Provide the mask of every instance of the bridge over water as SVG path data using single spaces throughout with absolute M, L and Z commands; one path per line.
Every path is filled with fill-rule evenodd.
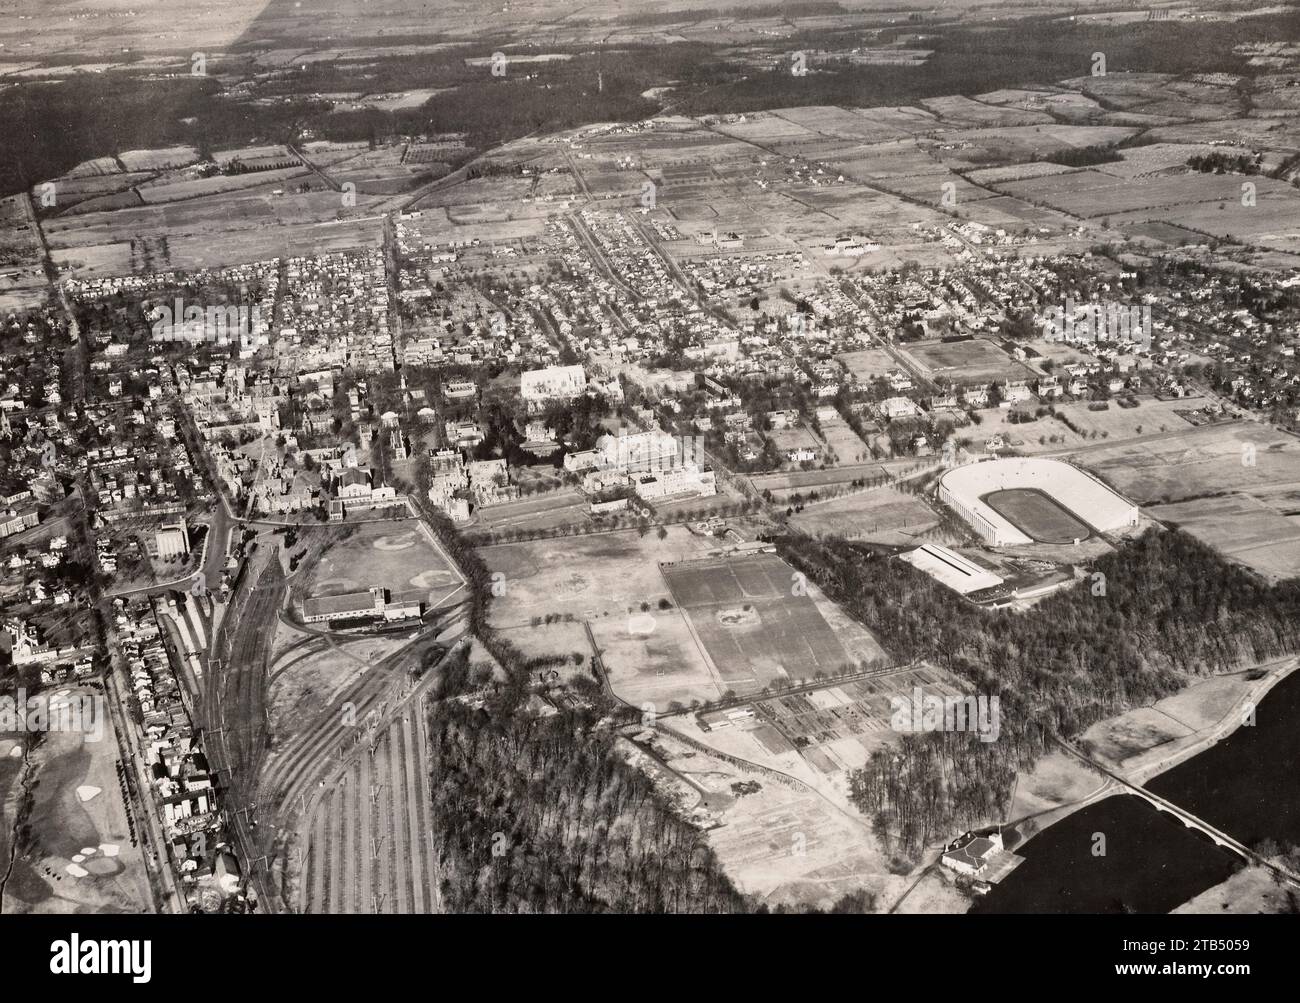
M 1144 799 L 1158 810 L 1177 817 L 1186 827 L 1196 829 L 1208 836 L 1218 845 L 1300 887 L 1300 876 L 1290 869 L 1266 859 L 1230 835 L 1217 828 L 1198 816 L 1163 797 L 1150 791 L 1100 763 L 1075 746 L 1058 738 L 1057 743 L 1066 751 L 1106 777 L 1129 793 Z

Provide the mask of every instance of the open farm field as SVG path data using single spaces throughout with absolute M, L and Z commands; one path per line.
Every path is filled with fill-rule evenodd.
M 972 182 L 979 185 L 995 185 L 1002 182 L 1018 181 L 1073 173 L 1080 169 L 1046 161 L 1036 161 L 1027 163 L 971 170 L 966 172 L 966 177 Z
M 840 535 L 850 538 L 880 539 L 885 542 L 914 542 L 922 534 L 938 525 L 939 517 L 922 499 L 891 487 L 885 486 L 822 502 L 805 503 L 803 510 L 791 518 L 792 525 L 801 531 L 816 535 Z
M 191 146 L 177 146 L 160 149 L 125 151 L 117 155 L 117 160 L 129 171 L 155 171 L 186 166 L 198 161 L 198 152 Z
M 955 198 L 958 205 L 964 206 L 969 203 L 998 197 L 996 192 L 973 184 L 955 173 L 884 179 L 875 183 L 890 191 L 938 208 L 948 197 Z
M 936 121 L 932 114 L 914 108 L 906 112 L 890 109 L 871 109 L 883 113 L 879 115 L 862 115 L 861 109 L 821 106 L 778 109 L 773 114 L 800 127 L 825 136 L 854 139 L 869 143 L 910 136 L 923 127 L 934 125 Z
M 245 174 L 178 181 L 169 181 L 156 184 L 140 185 L 137 189 L 143 201 L 148 204 L 157 204 L 240 191 L 246 189 L 278 185 L 310 173 L 306 167 L 293 167 L 276 170 L 258 171 Z
M 1236 187 L 1221 201 L 1211 201 L 1133 212 L 1111 218 L 1112 225 L 1126 225 L 1150 221 L 1192 232 L 1194 239 L 1204 242 L 1208 237 L 1220 237 L 1258 246 L 1294 253 L 1300 250 L 1300 193 L 1288 187 L 1275 187 L 1281 183 L 1262 184 L 1256 178 L 1251 182 L 1257 184 L 1256 205 L 1247 207 L 1241 204 L 1241 179 L 1234 179 Z
M 882 244 L 891 245 L 916 242 L 915 223 L 932 224 L 949 221 L 947 217 L 935 210 L 909 202 L 902 198 L 870 186 L 845 185 L 832 188 L 817 188 L 782 194 L 761 203 L 754 202 L 755 208 L 774 207 L 777 214 L 765 216 L 771 226 L 791 238 L 824 246 L 828 222 L 867 233 Z M 920 183 L 936 192 L 941 192 L 942 181 L 950 175 L 932 172 Z M 895 182 L 880 182 L 882 187 Z
M 111 156 L 104 156 L 82 162 L 66 172 L 63 176 L 67 178 L 84 178 L 99 177 L 119 172 L 123 169 L 116 158 Z
M 237 161 L 245 163 L 269 158 L 286 160 L 295 159 L 286 146 L 279 144 L 268 144 L 270 145 L 253 146 L 215 151 L 212 155 L 212 159 L 223 167 Z
M 1071 453 L 1072 460 L 1089 468 L 1119 492 L 1139 504 L 1174 502 L 1210 494 L 1268 488 L 1300 481 L 1300 442 L 1272 429 L 1245 422 L 1231 422 L 1191 429 L 1181 433 L 1084 448 Z
M 976 101 L 995 106 L 1047 113 L 1050 120 L 1054 121 L 1059 117 L 1082 121 L 1091 120 L 1101 115 L 1104 110 L 1095 100 L 1073 91 L 1005 89 L 974 96 Z
M 1295 148 L 1300 127 L 1289 121 L 1280 121 L 1266 116 L 1254 117 L 1225 116 L 1211 121 L 1183 122 L 1155 127 L 1147 135 L 1152 141 L 1161 143 L 1212 144 L 1216 143 L 1257 148 Z
M 1096 168 L 1064 176 L 1001 183 L 999 189 L 1031 202 L 1041 203 L 1082 218 L 1113 217 L 1123 213 L 1214 202 L 1228 201 L 1240 209 L 1241 177 L 1193 172 L 1157 177 L 1116 178 Z M 1261 199 L 1290 187 L 1264 178 L 1253 179 Z
M 1187 161 L 1192 157 L 1218 152 L 1224 152 L 1222 148 L 1203 144 L 1156 143 L 1149 145 L 1134 147 L 1119 151 L 1120 161 L 1097 165 L 1096 170 L 1117 176 L 1133 178 L 1165 172 L 1181 172 L 1186 169 Z
M 1141 396 L 1137 408 L 1124 408 L 1111 400 L 1106 410 L 1091 410 L 1087 402 L 1075 402 L 1055 405 L 1056 411 L 1065 417 L 1088 439 L 1105 438 L 1113 440 L 1131 438 L 1147 434 L 1189 429 L 1196 427 L 1179 413 L 1199 410 L 1205 403 L 1201 398 L 1191 397 L 1174 400 L 1161 400 Z
M 946 175 L 948 171 L 944 164 L 936 160 L 923 145 L 912 139 L 906 139 L 857 148 L 851 155 L 830 162 L 847 177 L 868 183 L 898 177 L 910 177 L 918 175 Z
M 153 172 L 140 171 L 81 177 L 63 177 L 34 186 L 30 193 L 34 203 L 39 206 L 47 192 L 54 200 L 54 209 L 103 195 L 118 193 L 137 184 L 147 181 L 155 176 Z
M 987 126 L 1014 126 L 1035 125 L 1054 122 L 1053 117 L 1040 110 L 1033 110 L 1013 104 L 999 105 L 960 96 L 948 96 L 936 98 L 924 99 L 921 104 L 945 122 L 962 125 Z
M 1020 232 L 1030 228 L 1051 229 L 1060 232 L 1078 224 L 1072 218 L 1056 210 L 1033 205 L 1021 199 L 1005 196 L 999 196 L 966 203 L 961 210 L 963 218 L 978 222 L 995 229 L 1004 229 L 1014 232 Z
M 374 245 L 382 239 L 381 219 L 364 215 L 362 196 L 354 218 L 338 220 L 338 194 L 329 191 L 310 195 L 274 197 L 266 190 L 169 204 L 53 218 L 42 223 L 54 258 L 68 269 L 68 275 L 79 278 L 167 269 L 208 267 Z
M 1146 511 L 1155 518 L 1169 525 L 1175 525 L 1220 551 L 1227 557 L 1244 565 L 1273 580 L 1300 575 L 1300 522 L 1282 515 L 1255 498 L 1244 494 L 1233 494 L 1228 496 L 1198 499 L 1166 505 L 1151 506 Z
M 715 131 L 741 141 L 765 146 L 779 142 L 804 141 L 817 138 L 820 134 L 815 130 L 796 123 L 773 113 L 750 116 L 743 122 L 718 123 L 710 127 Z
M 1047 158 L 1064 151 L 1093 146 L 1114 144 L 1135 134 L 1137 130 L 1129 127 L 1053 124 L 970 129 L 944 136 L 945 149 L 935 151 L 946 164 L 955 169 L 999 166 L 1007 163 Z

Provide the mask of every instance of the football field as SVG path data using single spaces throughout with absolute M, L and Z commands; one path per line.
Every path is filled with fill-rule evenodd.
M 1037 542 L 1052 544 L 1067 544 L 1093 536 L 1093 530 L 1045 493 L 1039 490 L 1014 488 L 992 492 L 982 499 L 991 508 Z

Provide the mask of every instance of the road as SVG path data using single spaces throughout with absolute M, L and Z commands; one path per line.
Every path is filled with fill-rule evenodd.
M 331 177 L 317 168 L 313 163 L 309 161 L 301 151 L 295 146 L 289 144 L 288 148 L 290 153 L 301 161 L 303 165 L 309 168 L 313 174 L 327 186 L 331 190 L 338 192 L 342 191 L 341 186 Z
M 122 762 L 128 774 L 132 796 L 129 805 L 132 815 L 143 822 L 139 834 L 151 874 L 151 888 L 162 891 L 161 911 L 183 914 L 186 910 L 185 899 L 170 861 L 168 843 L 163 834 L 153 796 L 152 778 L 146 768 L 146 758 L 140 744 L 140 736 L 129 717 L 125 666 L 112 617 L 104 617 L 111 654 L 111 666 L 105 675 L 106 700 L 115 730 Z

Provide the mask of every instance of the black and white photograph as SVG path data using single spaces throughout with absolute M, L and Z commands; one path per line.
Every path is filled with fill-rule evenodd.
M 336 977 L 383 979 L 397 959 L 537 983 L 560 962 L 575 989 L 624 980 L 719 987 L 722 970 L 763 984 L 764 957 L 866 958 L 879 975 L 976 963 L 997 988 L 1203 981 L 1219 991 L 1290 970 L 1287 921 L 1300 905 L 1300 2 L 1271 0 L 487 0 L 0 0 L 0 953 L 18 986 L 74 974 L 64 991 L 169 992 L 247 980 L 314 996 Z

